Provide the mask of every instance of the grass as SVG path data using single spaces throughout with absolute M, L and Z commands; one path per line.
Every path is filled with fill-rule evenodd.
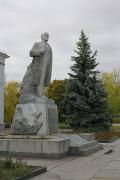
M 119 125 L 113 124 L 112 126 L 112 130 L 120 130 L 120 125 L 118 124 Z
M 120 118 L 113 118 L 113 123 L 120 123 Z
M 67 124 L 63 123 L 62 123 L 60 124 L 59 125 L 59 129 L 70 129 L 70 128 Z
M 16 177 L 24 175 L 27 173 L 28 173 L 35 169 L 35 167 L 31 167 L 26 165 L 28 164 L 21 162 L 21 160 L 16 160 L 15 164 L 14 162 L 11 162 L 13 161 L 9 158 L 4 161 L 0 160 L 0 180 L 15 180 L 16 178 Z

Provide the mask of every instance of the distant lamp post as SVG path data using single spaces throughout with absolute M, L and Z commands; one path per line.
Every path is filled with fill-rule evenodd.
M 4 71 L 5 63 L 5 59 L 9 57 L 6 53 L 0 50 L 0 130 L 3 130 L 4 128 Z

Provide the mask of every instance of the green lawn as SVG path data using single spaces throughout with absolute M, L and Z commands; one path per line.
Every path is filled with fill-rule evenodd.
M 0 162 L 0 180 L 15 180 L 16 177 L 23 175 L 30 172 L 30 171 L 35 169 L 35 167 L 32 167 L 28 166 L 24 163 L 20 161 L 16 161 L 16 163 L 14 163 L 10 160 L 12 159 L 7 159 L 9 160 L 1 161 Z
M 112 130 L 120 130 L 120 124 L 112 124 Z

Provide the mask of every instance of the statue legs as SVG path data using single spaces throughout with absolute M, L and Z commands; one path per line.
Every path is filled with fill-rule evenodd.
M 26 79 L 30 78 L 31 71 L 33 74 L 37 74 L 35 70 L 34 73 L 33 73 L 31 69 L 28 69 L 28 70 L 24 78 L 24 80 L 22 86 L 21 94 L 19 102 L 20 104 L 29 103 L 35 103 L 37 98 L 42 97 L 40 96 L 44 96 L 44 87 L 50 84 L 51 76 L 52 67 L 50 66 L 52 66 L 52 62 L 50 60 L 49 62 L 43 61 L 42 66 L 40 73 L 40 76 L 38 76 L 37 82 L 35 76 L 33 76 L 33 78 L 30 82 L 32 83 L 30 84 L 26 83 Z
M 36 102 L 36 98 L 38 97 L 37 87 L 39 86 L 34 85 L 24 84 L 22 88 L 20 97 L 19 102 L 21 104 L 27 103 L 30 102 L 32 103 L 33 101 L 33 103 Z

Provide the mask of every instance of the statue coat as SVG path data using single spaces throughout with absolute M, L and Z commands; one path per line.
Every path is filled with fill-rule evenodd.
M 42 42 L 36 42 L 33 46 L 30 52 L 30 56 L 33 57 L 32 63 L 29 65 L 26 72 L 22 82 L 22 86 L 26 85 L 41 86 L 45 86 L 49 85 L 51 80 L 52 66 L 52 50 L 49 44 L 46 42 L 40 41 Z

